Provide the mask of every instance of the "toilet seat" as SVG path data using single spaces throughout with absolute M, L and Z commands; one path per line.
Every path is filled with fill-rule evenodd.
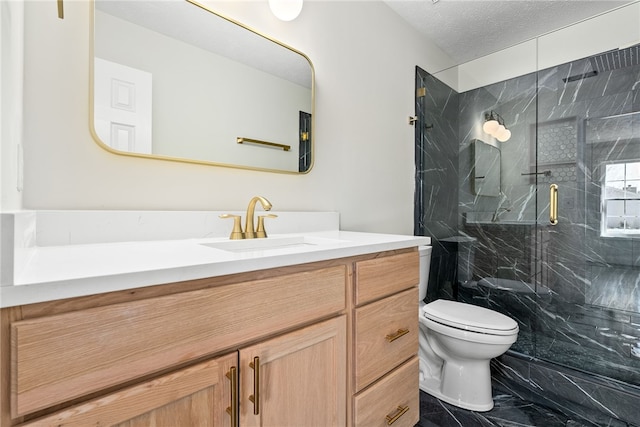
M 446 326 L 462 330 L 480 333 L 489 335 L 506 336 L 517 334 L 519 330 L 517 323 L 511 318 L 500 313 L 481 307 L 455 301 L 444 300 L 440 299 L 432 302 L 421 307 L 425 317 L 430 320 Z

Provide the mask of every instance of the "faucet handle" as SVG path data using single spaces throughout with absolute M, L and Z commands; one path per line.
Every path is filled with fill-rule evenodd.
M 226 214 L 222 214 L 218 216 L 224 219 L 229 218 L 233 218 L 234 220 L 233 230 L 232 231 L 229 238 L 232 240 L 244 239 L 244 234 L 241 227 L 241 216 L 237 215 Z
M 268 215 L 258 216 L 258 223 L 256 233 L 256 237 L 259 238 L 266 238 L 267 234 L 264 225 L 264 219 L 267 218 L 277 218 L 277 215 L 273 214 L 266 214 Z

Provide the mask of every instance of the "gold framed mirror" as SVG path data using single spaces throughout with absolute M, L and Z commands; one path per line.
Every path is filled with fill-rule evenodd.
M 307 173 L 313 165 L 314 69 L 308 57 L 294 49 L 225 17 L 192 0 L 155 1 L 135 0 L 94 0 L 93 7 L 90 120 L 93 137 L 100 146 L 113 153 L 140 157 L 292 174 Z

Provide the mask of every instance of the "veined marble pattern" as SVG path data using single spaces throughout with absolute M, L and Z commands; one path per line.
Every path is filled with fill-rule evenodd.
M 501 145 L 503 170 L 503 196 L 496 198 L 474 196 L 464 172 L 470 168 L 469 160 L 460 156 L 460 212 L 486 212 L 494 222 L 466 223 L 461 215 L 459 232 L 477 238 L 473 283 L 485 277 L 513 279 L 545 292 L 524 294 L 504 289 L 480 289 L 469 283 L 459 288 L 458 298 L 505 313 L 520 322 L 521 334 L 513 348 L 529 355 L 640 386 L 640 268 L 636 260 L 640 259 L 640 239 L 601 237 L 601 202 L 603 165 L 613 161 L 627 161 L 640 158 L 640 114 L 631 114 L 640 111 L 640 65 L 634 64 L 623 68 L 594 70 L 595 62 L 587 58 L 460 94 L 460 105 L 466 105 L 460 114 L 461 154 L 466 148 L 483 111 L 491 109 L 501 114 L 513 135 L 510 141 Z M 559 183 L 559 224 L 554 227 L 545 224 L 548 213 L 549 183 Z M 548 174 L 530 175 L 545 170 Z M 538 162 L 538 170 L 530 168 Z M 533 189 L 535 197 L 529 197 Z
M 640 65 L 633 63 L 626 67 L 601 68 L 594 56 L 459 94 L 449 92 L 425 108 L 424 113 L 439 116 L 455 101 L 460 107 L 455 119 L 447 109 L 447 125 L 457 124 L 457 132 L 436 134 L 423 149 L 436 165 L 453 140 L 458 142 L 457 227 L 451 225 L 449 213 L 440 212 L 430 204 L 416 210 L 416 222 L 421 221 L 423 233 L 442 239 L 445 233 L 472 236 L 477 239 L 472 281 L 458 285 L 456 269 L 457 248 L 440 245 L 430 279 L 432 286 L 435 278 L 437 289 L 431 289 L 427 299 L 444 298 L 457 299 L 488 307 L 509 315 L 518 321 L 522 332 L 512 348 L 532 358 L 519 375 L 531 389 L 522 397 L 553 395 L 554 389 L 563 390 L 551 400 L 557 409 L 569 417 L 564 422 L 579 418 L 581 409 L 597 420 L 596 425 L 633 425 L 640 402 L 640 238 L 601 237 L 601 218 L 602 171 L 608 162 L 638 161 L 640 155 Z M 508 142 L 501 144 L 501 194 L 497 197 L 480 196 L 472 193 L 471 175 L 473 160 L 469 148 L 472 140 L 490 138 L 481 131 L 484 114 L 492 110 L 501 115 L 513 136 Z M 514 280 L 528 285 L 532 292 L 477 287 L 481 279 L 489 277 Z M 549 226 L 549 183 L 559 183 L 559 225 Z M 421 203 L 441 203 L 436 192 L 422 191 Z M 440 174 L 434 182 L 441 187 L 451 185 L 449 175 Z M 516 358 L 506 358 L 503 372 L 518 368 Z M 516 396 L 519 389 L 511 387 L 506 393 Z M 605 386 L 592 379 L 602 379 L 609 384 Z
M 492 426 L 515 427 L 537 426 L 546 427 L 593 427 L 599 425 L 582 420 L 574 420 L 558 412 L 533 403 L 525 401 L 506 393 L 494 393 L 494 408 L 487 412 L 474 412 L 458 408 L 454 406 L 441 401 L 421 391 L 421 401 L 420 422 L 414 427 L 487 427 Z
M 640 389 L 620 382 L 547 363 L 543 361 L 510 352 L 492 361 L 492 380 L 496 393 L 505 393 L 548 408 L 563 414 L 571 419 L 592 423 L 586 425 L 607 426 L 638 426 L 638 405 L 640 405 Z
M 631 312 L 607 309 L 601 307 L 572 304 L 554 300 L 554 295 L 546 290 L 538 289 L 539 293 L 510 292 L 503 289 L 493 289 L 482 286 L 482 281 L 479 285 L 473 283 L 461 288 L 459 295 L 460 300 L 489 308 L 507 315 L 518 322 L 520 330 L 517 342 L 512 346 L 513 350 L 545 360 L 550 360 L 562 365 L 623 381 L 629 384 L 640 384 L 640 359 L 637 355 L 640 345 L 640 316 Z

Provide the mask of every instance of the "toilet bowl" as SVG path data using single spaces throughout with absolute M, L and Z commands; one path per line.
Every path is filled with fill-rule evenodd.
M 517 323 L 509 317 L 491 310 L 469 304 L 440 299 L 427 304 L 421 302 L 426 295 L 431 249 L 423 246 L 420 250 L 420 310 L 419 317 L 420 327 L 419 342 L 420 376 L 419 383 L 422 390 L 446 402 L 459 407 L 475 411 L 488 411 L 494 407 L 491 389 L 490 360 L 506 352 L 516 340 L 519 329 Z

